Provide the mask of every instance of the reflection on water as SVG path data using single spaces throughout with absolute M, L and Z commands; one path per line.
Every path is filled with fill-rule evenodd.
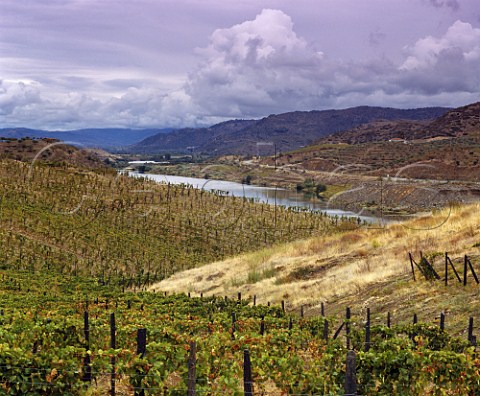
M 198 189 L 202 189 L 208 191 L 216 191 L 225 193 L 227 195 L 252 199 L 259 202 L 288 207 L 302 208 L 310 210 L 321 211 L 331 216 L 348 217 L 353 217 L 358 218 L 369 223 L 384 223 L 383 219 L 378 217 L 362 215 L 354 212 L 338 209 L 328 208 L 326 203 L 314 198 L 309 198 L 301 193 L 284 189 L 241 184 L 235 182 L 169 175 L 147 174 L 140 174 L 137 172 L 129 172 L 129 175 L 137 177 L 145 177 L 156 181 L 162 183 L 181 184 L 190 185 Z

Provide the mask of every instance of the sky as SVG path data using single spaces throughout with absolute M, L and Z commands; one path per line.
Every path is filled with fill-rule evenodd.
M 477 0 L 118 0 L 0 0 L 0 127 L 23 127 L 61 130 L 96 127 L 161 128 L 165 127 L 206 126 L 229 119 L 251 119 L 289 111 L 335 109 L 365 105 L 407 108 L 434 106 L 457 107 L 480 100 L 480 7 Z

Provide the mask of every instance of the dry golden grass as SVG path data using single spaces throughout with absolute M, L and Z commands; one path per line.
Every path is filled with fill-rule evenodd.
M 258 303 L 287 301 L 291 310 L 303 304 L 313 308 L 321 302 L 334 303 L 363 303 L 371 300 L 389 309 L 394 299 L 400 307 L 415 299 L 421 300 L 430 293 L 442 294 L 442 282 L 436 282 L 435 286 L 424 280 L 413 282 L 407 253 L 411 251 L 418 260 L 421 251 L 425 254 L 449 252 L 451 257 L 480 254 L 480 236 L 480 204 L 445 209 L 433 216 L 416 219 L 403 223 L 391 225 L 383 229 L 373 229 L 363 228 L 337 235 L 298 241 L 210 264 L 177 274 L 153 286 L 154 291 L 185 292 L 234 296 L 240 291 L 244 296 L 256 294 Z M 251 276 L 254 271 L 261 274 L 266 270 L 268 276 Z M 442 256 L 436 260 L 440 269 Z M 477 292 L 467 288 L 468 293 L 472 292 L 476 296 Z M 453 289 L 461 287 L 454 284 Z

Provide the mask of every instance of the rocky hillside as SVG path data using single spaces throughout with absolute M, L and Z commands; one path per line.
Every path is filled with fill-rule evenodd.
M 328 143 L 338 143 L 355 144 L 379 141 L 427 139 L 443 137 L 478 136 L 479 132 L 480 102 L 478 102 L 449 111 L 432 121 L 424 120 L 411 121 L 409 120 L 389 121 L 383 120 L 371 122 L 340 133 L 333 133 L 317 141 L 317 144 Z
M 268 158 L 263 161 L 267 165 L 291 166 L 318 171 L 332 171 L 346 166 L 350 171 L 375 176 L 397 175 L 400 171 L 399 176 L 406 177 L 446 180 L 459 180 L 480 181 L 480 102 L 469 105 L 452 110 L 430 123 L 393 122 L 379 122 L 367 125 L 339 134 L 332 134 L 320 140 L 314 145 L 306 147 L 280 155 L 276 159 Z M 356 164 L 356 169 L 352 169 L 352 164 Z
M 381 120 L 361 125 L 352 129 L 345 131 L 331 134 L 319 140 L 317 144 L 327 143 L 334 144 L 342 143 L 349 144 L 356 144 L 367 143 L 377 141 L 388 141 L 393 139 L 408 140 L 416 136 L 429 125 L 429 121 L 412 121 L 408 120 L 390 121 Z
M 448 112 L 431 123 L 428 126 L 417 138 L 423 138 L 441 136 L 457 137 L 468 136 L 472 138 L 480 139 L 480 101 L 472 104 L 455 109 Z
M 272 154 L 276 151 L 287 151 L 311 144 L 324 136 L 353 128 L 371 122 L 381 120 L 399 120 L 422 121 L 434 119 L 444 114 L 448 109 L 444 108 L 427 108 L 403 110 L 399 109 L 363 106 L 341 110 L 311 111 L 307 112 L 299 111 L 270 116 L 256 121 L 235 120 L 216 125 L 209 128 L 178 130 L 168 134 L 157 134 L 131 147 L 132 152 L 152 153 L 169 151 L 174 152 L 187 152 L 189 147 L 195 146 L 196 151 L 212 155 L 233 154 L 257 154 L 259 150 L 263 150 L 263 154 Z M 269 147 L 264 144 L 271 143 Z

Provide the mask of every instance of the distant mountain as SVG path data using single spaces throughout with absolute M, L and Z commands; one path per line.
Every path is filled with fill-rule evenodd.
M 158 134 L 150 137 L 131 147 L 129 151 L 142 153 L 173 152 L 187 152 L 189 147 L 195 147 L 196 152 L 214 155 L 233 154 L 255 154 L 262 145 L 271 144 L 271 151 L 275 150 L 284 152 L 311 144 L 326 135 L 343 131 L 371 122 L 381 120 L 400 120 L 419 121 L 432 120 L 446 113 L 450 109 L 437 107 L 404 110 L 391 108 L 361 106 L 342 110 L 308 111 L 299 111 L 269 116 L 259 120 L 234 120 L 215 125 L 209 128 L 189 128 L 177 130 L 166 134 Z
M 300 169 L 323 171 L 331 171 L 355 164 L 363 164 L 357 171 L 374 176 L 394 175 L 401 171 L 402 177 L 406 177 L 448 180 L 461 180 L 480 181 L 480 102 L 450 110 L 432 121 L 379 121 L 366 124 L 344 132 L 331 134 L 318 140 L 314 144 L 273 157 L 264 158 L 263 163 L 271 165 L 286 166 L 293 165 Z
M 337 133 L 333 133 L 320 139 L 315 144 L 337 143 L 356 144 L 385 141 L 392 139 L 414 140 L 447 137 L 456 137 L 467 136 L 480 138 L 480 101 L 469 105 L 450 110 L 434 120 L 414 121 L 405 120 L 393 121 L 375 121 L 370 123 L 364 124 L 349 130 Z
M 140 153 L 152 153 L 172 151 L 184 153 L 189 151 L 193 146 L 198 151 L 208 151 L 212 153 L 216 152 L 216 146 L 221 147 L 229 144 L 228 140 L 228 136 L 235 136 L 256 123 L 254 120 L 232 120 L 217 124 L 208 128 L 188 128 L 176 130 L 169 133 L 162 133 L 151 136 L 127 149 L 131 152 Z
M 152 135 L 171 132 L 172 128 L 162 129 L 126 129 L 112 128 L 104 129 L 100 128 L 90 129 L 85 129 L 66 131 L 51 131 L 21 128 L 5 128 L 0 130 L 0 137 L 22 138 L 26 137 L 43 138 L 47 137 L 79 144 L 89 147 L 98 147 L 106 149 L 110 149 L 121 150 L 123 147 L 132 145 Z

